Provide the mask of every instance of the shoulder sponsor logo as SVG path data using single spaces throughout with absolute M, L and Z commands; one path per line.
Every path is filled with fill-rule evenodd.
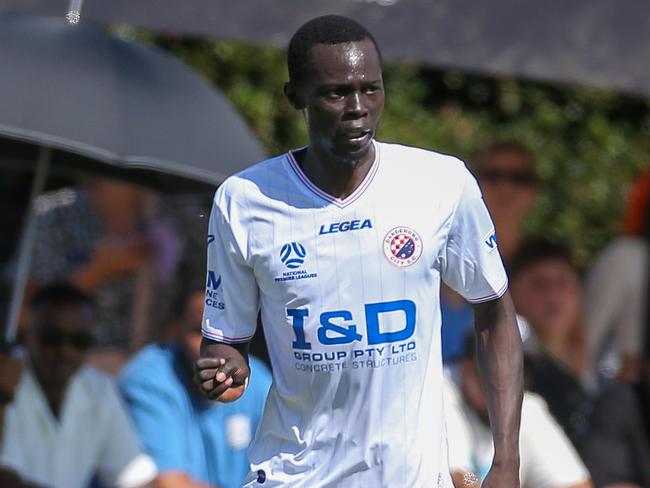
M 323 235 L 336 233 L 360 230 L 373 227 L 372 223 L 370 219 L 365 219 L 361 220 L 355 220 L 336 222 L 332 223 L 328 225 L 320 225 L 319 235 Z
M 497 239 L 496 234 L 494 230 L 491 230 L 485 237 L 483 240 L 485 244 L 488 248 L 490 253 L 497 249 Z
M 215 291 L 219 289 L 220 288 L 222 279 L 220 275 L 218 275 L 213 271 L 208 271 L 208 273 L 207 288 L 211 289 Z
M 205 294 L 205 306 L 220 310 L 225 310 L 225 304 L 223 300 L 221 287 L 222 283 L 222 276 L 211 270 L 209 270 L 207 280 Z
M 423 247 L 422 241 L 418 233 L 409 227 L 402 226 L 391 229 L 384 238 L 383 243 L 383 247 L 385 258 L 394 265 L 400 267 L 407 267 L 413 265 L 420 257 L 422 253 Z

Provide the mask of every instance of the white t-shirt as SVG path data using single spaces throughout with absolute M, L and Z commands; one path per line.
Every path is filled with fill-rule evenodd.
M 85 366 L 70 381 L 62 405 L 59 419 L 55 418 L 50 409 L 41 388 L 29 368 L 24 369 L 13 401 L 5 410 L 4 431 L 0 448 L 0 466 L 11 469 L 16 472 L 26 481 L 53 488 L 86 488 L 96 473 L 107 486 L 125 488 L 141 486 L 151 481 L 156 475 L 156 468 L 152 459 L 142 452 L 113 382 L 108 376 Z
M 526 392 L 523 399 L 520 438 L 520 478 L 522 488 L 560 488 L 572 486 L 587 481 L 590 477 L 588 472 L 571 443 L 550 413 L 543 399 L 537 395 Z M 491 430 L 464 402 L 455 384 L 445 377 L 445 413 L 449 443 L 450 469 L 475 473 L 483 479 L 491 466 L 494 450 Z
M 261 424 L 250 450 L 252 469 L 249 486 L 452 487 L 447 464 L 447 448 L 442 411 L 442 379 L 439 292 L 441 278 L 472 303 L 498 298 L 507 290 L 507 280 L 496 245 L 493 226 L 476 182 L 462 162 L 453 157 L 409 147 L 375 142 L 376 158 L 366 178 L 349 198 L 338 200 L 315 187 L 303 173 L 290 153 L 262 162 L 228 179 L 216 192 L 210 221 L 204 337 L 227 343 L 245 342 L 253 336 L 259 308 L 273 368 L 273 381 Z
M 616 239 L 599 254 L 587 276 L 585 284 L 585 320 L 590 358 L 596 362 L 603 347 L 603 341 L 612 329 L 616 329 L 615 338 L 615 350 L 619 357 L 627 354 L 638 355 L 643 354 L 643 329 L 645 325 L 645 317 L 647 293 L 648 245 L 644 239 L 631 236 L 624 236 Z

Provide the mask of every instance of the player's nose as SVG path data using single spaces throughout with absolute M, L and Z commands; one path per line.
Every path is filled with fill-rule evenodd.
M 359 117 L 363 116 L 367 114 L 367 109 L 364 102 L 364 98 L 360 92 L 354 91 L 347 97 L 346 102 L 346 112 L 351 115 Z

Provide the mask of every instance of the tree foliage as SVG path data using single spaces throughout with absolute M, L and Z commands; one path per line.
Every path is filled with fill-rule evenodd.
M 378 139 L 419 146 L 457 155 L 469 162 L 481 147 L 496 140 L 518 140 L 528 145 L 536 156 L 542 191 L 537 208 L 527 224 L 529 233 L 548 236 L 572 245 L 580 262 L 584 263 L 614 235 L 619 231 L 625 194 L 640 167 L 644 166 L 650 157 L 650 113 L 648 101 L 603 90 L 574 86 L 558 86 L 509 78 L 487 77 L 450 70 L 425 68 L 410 64 L 389 62 L 384 69 L 387 99 Z M 175 54 L 216 84 L 241 112 L 271 155 L 306 143 L 306 132 L 300 114 L 291 109 L 281 93 L 286 76 L 285 53 L 280 49 L 227 41 L 177 39 L 124 31 L 122 33 L 152 42 Z

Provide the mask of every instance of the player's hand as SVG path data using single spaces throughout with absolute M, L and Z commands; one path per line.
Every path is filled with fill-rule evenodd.
M 481 486 L 483 488 L 520 488 L 519 472 L 516 466 L 496 464 L 493 464 Z
M 234 356 L 227 359 L 204 357 L 197 360 L 195 364 L 195 369 L 194 380 L 200 391 L 210 400 L 216 400 L 227 403 L 234 401 L 241 397 L 246 387 L 250 373 L 249 367 L 243 357 Z

